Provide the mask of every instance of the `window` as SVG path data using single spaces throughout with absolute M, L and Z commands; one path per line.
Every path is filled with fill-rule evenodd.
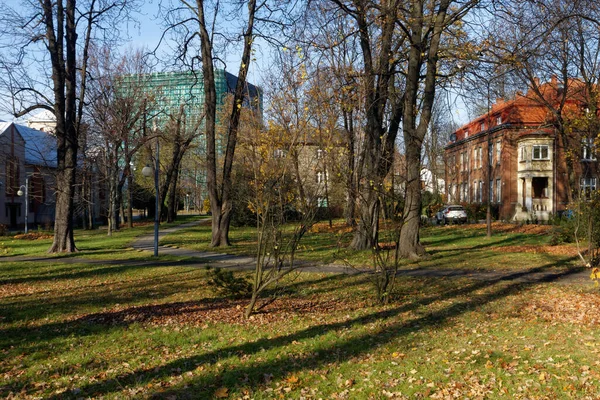
M 526 148 L 525 146 L 521 146 L 519 150 L 519 160 L 522 161 L 526 161 L 527 157 L 527 153 Z
M 596 161 L 595 151 L 594 140 L 589 138 L 588 139 L 584 139 L 582 142 L 582 160 L 585 161 Z
M 591 193 L 597 189 L 597 181 L 596 177 L 591 177 L 589 178 L 582 178 L 580 184 L 581 193 L 582 197 L 588 199 L 591 197 Z
M 479 147 L 478 150 L 478 167 L 481 168 L 482 168 L 482 147 Z
M 323 158 L 325 154 L 325 150 L 321 149 L 317 149 L 317 159 L 321 159 Z
M 500 179 L 496 179 L 496 202 L 499 203 L 501 202 L 501 181 Z
M 496 163 L 499 164 L 500 164 L 501 160 L 501 154 L 502 146 L 501 141 L 497 141 L 496 144 Z
M 477 181 L 475 181 L 477 180 L 473 181 L 473 185 L 472 190 L 473 190 L 472 197 L 473 201 L 476 202 L 478 201 L 479 195 L 478 191 L 479 187 Z
M 501 125 L 502 123 L 502 118 L 500 115 L 496 117 L 496 125 Z
M 6 159 L 5 172 L 5 178 L 6 176 L 5 185 L 5 192 L 6 196 L 15 196 L 20 186 L 19 182 L 20 170 L 19 159 L 11 156 Z
M 494 198 L 493 183 L 494 183 L 492 179 L 491 181 L 490 179 L 488 189 L 489 191 L 488 196 L 488 200 L 489 202 L 493 202 L 494 201 L 493 196 Z
M 468 138 L 469 134 L 469 130 L 467 129 L 465 129 L 464 133 L 464 137 L 465 139 Z
M 533 198 L 548 198 L 548 178 L 546 177 L 533 177 L 532 182 Z
M 318 171 L 316 175 L 316 179 L 317 183 L 325 183 L 325 182 L 328 177 L 328 176 L 327 172 Z
M 478 202 L 480 202 L 481 203 L 483 199 L 482 200 L 483 192 L 483 181 L 480 180 L 479 182 L 478 193 Z
M 480 125 L 480 131 L 484 131 L 485 130 L 485 126 L 484 122 L 481 122 Z
M 465 153 L 461 151 L 460 156 L 461 171 L 465 171 L 466 167 L 465 169 L 466 162 L 465 157 Z
M 282 149 L 275 149 L 274 152 L 274 158 L 285 158 L 286 156 L 286 151 Z
M 533 148 L 532 155 L 532 159 L 535 160 L 548 160 L 549 158 L 549 149 L 548 145 L 534 145 Z

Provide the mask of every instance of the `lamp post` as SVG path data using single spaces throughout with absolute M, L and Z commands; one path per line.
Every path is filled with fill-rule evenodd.
M 159 138 L 157 134 L 156 139 L 156 155 L 154 172 L 155 188 L 155 196 L 156 200 L 155 209 L 154 240 L 154 256 L 158 257 L 159 226 L 160 210 L 159 175 L 159 155 L 160 147 Z M 152 174 L 152 167 L 146 165 L 142 170 L 142 174 L 146 177 L 150 177 Z M 153 131 L 156 136 L 156 123 L 154 120 L 153 125 Z
M 18 196 L 25 196 L 25 232 L 27 235 L 28 231 L 28 216 L 29 200 L 28 191 L 29 181 L 29 177 L 26 177 L 25 181 L 25 185 L 21 185 L 17 193 Z M 23 193 L 23 189 L 24 187 L 24 191 Z

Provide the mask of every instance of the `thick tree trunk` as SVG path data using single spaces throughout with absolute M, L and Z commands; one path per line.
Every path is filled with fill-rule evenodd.
M 52 245 L 48 251 L 49 253 L 72 252 L 77 251 L 74 240 L 73 229 L 73 192 L 75 184 L 75 167 L 69 167 L 57 172 L 56 181 L 57 185 L 56 198 L 55 225 L 54 226 L 54 239 Z
M 212 201 L 211 199 L 212 222 L 212 230 L 211 247 L 224 247 L 232 245 L 229 240 L 229 232 L 232 213 L 232 206 L 230 202 L 228 206 L 224 205 L 220 208 L 216 210 L 212 205 Z
M 420 163 L 409 163 L 407 166 L 407 180 L 404 211 L 404 219 L 400 235 L 399 250 L 402 257 L 413 259 L 421 257 L 425 254 L 425 250 L 419 241 L 419 237 L 421 206 L 421 194 L 420 167 Z
M 380 206 L 379 200 L 376 191 L 369 191 L 368 196 L 361 207 L 361 217 L 358 223 L 358 226 L 351 243 L 351 248 L 358 250 L 372 249 L 378 245 L 379 222 Z

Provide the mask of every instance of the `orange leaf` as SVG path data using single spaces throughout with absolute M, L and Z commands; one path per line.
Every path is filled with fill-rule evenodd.
M 218 398 L 227 398 L 229 395 L 228 390 L 229 389 L 225 387 L 221 387 L 215 391 L 215 397 Z

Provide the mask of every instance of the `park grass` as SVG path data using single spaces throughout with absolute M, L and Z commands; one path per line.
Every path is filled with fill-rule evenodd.
M 67 254 L 63 253 L 53 254 L 46 254 L 53 241 L 51 231 L 32 231 L 29 239 L 25 238 L 19 239 L 19 235 L 12 235 L 0 236 L 0 256 L 40 256 L 60 258 L 71 257 L 83 257 L 101 259 L 114 259 L 116 250 L 124 257 L 139 257 L 130 246 L 134 239 L 141 235 L 153 232 L 153 223 L 149 221 L 136 223 L 134 228 L 129 228 L 125 225 L 108 237 L 106 227 L 91 230 L 75 229 L 74 235 L 78 252 Z M 198 216 L 180 216 L 176 222 L 160 224 L 162 229 L 197 220 Z M 35 238 L 37 233 L 41 238 Z
M 260 399 L 283 398 L 459 398 L 598 398 L 600 385 L 597 369 L 600 338 L 597 315 L 592 311 L 600 302 L 596 287 L 543 283 L 483 282 L 466 279 L 401 278 L 390 305 L 382 306 L 372 302 L 372 288 L 367 275 L 294 274 L 286 282 L 287 292 L 264 312 L 247 321 L 241 318 L 245 301 L 217 296 L 206 284 L 206 270 L 194 268 L 115 265 L 13 263 L 1 263 L 0 322 L 0 396 L 7 398 L 249 398 Z M 10 278 L 18 270 L 18 277 Z
M 498 231 L 493 234 L 491 238 L 486 238 L 486 230 L 484 225 L 435 226 L 422 229 L 421 238 L 429 256 L 420 261 L 400 260 L 401 268 L 484 270 L 520 270 L 526 268 L 533 268 L 541 263 L 553 263 L 558 270 L 572 267 L 577 260 L 574 245 L 549 246 L 550 236 L 548 232 L 526 233 L 528 229 L 520 229 L 516 224 L 514 231 L 506 230 L 506 224 L 494 224 Z M 296 259 L 326 264 L 342 264 L 362 268 L 372 266 L 372 251 L 351 251 L 347 247 L 351 240 L 351 234 L 341 221 L 337 221 L 332 230 L 327 228 L 327 224 L 322 223 L 307 233 L 303 238 L 296 254 Z M 220 252 L 238 255 L 254 255 L 256 251 L 256 228 L 249 227 L 233 228 L 230 235 L 233 246 L 228 248 L 210 248 L 210 225 L 202 225 L 189 228 L 161 239 L 161 244 L 203 251 Z M 385 224 L 380 235 L 380 243 L 384 244 L 393 242 L 392 234 Z M 289 233 L 293 228 L 293 224 L 285 228 Z
M 83 254 L 112 250 L 113 260 L 106 254 L 84 263 L 79 257 L 38 261 L 0 260 L 0 398 L 233 398 L 271 399 L 276 398 L 340 398 L 357 399 L 386 398 L 553 398 L 594 399 L 600 397 L 600 334 L 597 310 L 600 305 L 598 289 L 591 284 L 568 285 L 515 280 L 483 281 L 464 279 L 401 277 L 387 306 L 376 304 L 369 275 L 291 274 L 285 282 L 282 297 L 248 321 L 242 318 L 246 300 L 217 295 L 207 284 L 207 270 L 185 266 L 184 260 L 172 259 L 167 263 L 150 262 L 147 253 L 120 262 L 134 234 L 123 230 L 120 238 L 90 235 L 88 244 L 82 239 Z M 567 276 L 573 272 L 568 256 L 513 251 L 515 246 L 547 246 L 545 235 L 500 232 L 490 241 L 480 227 L 432 227 L 424 230 L 423 239 L 432 255 L 420 265 L 437 262 L 437 268 L 478 268 L 496 260 L 507 268 L 554 270 L 562 264 L 558 273 Z M 197 228 L 164 239 L 173 243 L 193 241 L 190 237 Z M 329 234 L 315 233 L 314 246 L 330 247 L 335 240 L 320 244 Z M 236 237 L 235 229 L 232 237 L 251 239 L 251 229 Z M 453 265 L 463 259 L 466 265 Z

